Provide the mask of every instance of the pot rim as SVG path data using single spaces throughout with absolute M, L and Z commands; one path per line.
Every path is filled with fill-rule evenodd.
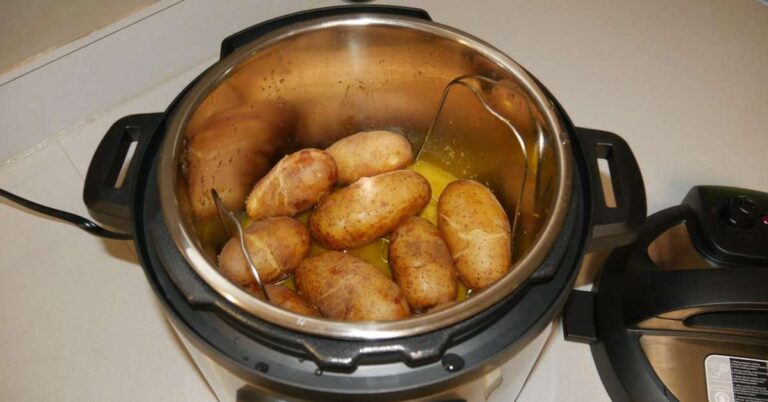
M 538 267 L 549 252 L 561 229 L 570 199 L 572 182 L 572 156 L 569 139 L 561 117 L 545 92 L 523 68 L 499 50 L 479 39 L 453 28 L 438 23 L 407 17 L 365 13 L 359 13 L 301 22 L 273 31 L 239 48 L 207 70 L 193 86 L 171 113 L 160 153 L 158 172 L 158 182 L 161 210 L 164 222 L 176 246 L 195 272 L 210 286 L 227 300 L 243 310 L 276 325 L 309 334 L 354 340 L 390 339 L 427 333 L 457 323 L 486 309 L 521 287 L 523 283 Z M 556 194 L 552 208 L 535 243 L 514 265 L 517 275 L 507 275 L 495 284 L 467 300 L 440 311 L 403 320 L 382 322 L 345 322 L 304 316 L 280 308 L 258 299 L 225 278 L 200 250 L 197 239 L 191 228 L 191 223 L 182 217 L 177 195 L 177 183 L 184 144 L 184 126 L 196 108 L 209 92 L 229 76 L 238 65 L 259 51 L 294 35 L 341 26 L 371 26 L 376 25 L 418 30 L 464 44 L 496 63 L 515 77 L 541 112 L 552 136 L 557 166 Z

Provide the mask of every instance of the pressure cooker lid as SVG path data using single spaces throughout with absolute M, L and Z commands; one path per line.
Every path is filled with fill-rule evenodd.
M 756 401 L 768 401 L 768 193 L 729 187 L 699 186 L 691 189 L 681 205 L 669 208 L 650 216 L 634 244 L 616 250 L 609 256 L 595 292 L 575 292 L 569 300 L 564 323 L 566 339 L 589 343 L 601 378 L 611 398 L 616 401 Z

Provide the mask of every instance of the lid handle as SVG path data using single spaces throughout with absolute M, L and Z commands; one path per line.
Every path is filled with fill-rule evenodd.
M 710 332 L 743 332 L 748 328 L 739 324 L 740 319 L 724 318 L 730 314 L 747 312 L 756 317 L 768 318 L 768 269 L 761 267 L 742 267 L 738 268 L 708 268 L 693 270 L 677 270 L 673 271 L 649 270 L 627 272 L 623 280 L 623 302 L 625 322 L 628 326 L 644 329 L 677 330 L 684 331 L 695 328 L 699 331 L 708 324 L 715 324 Z M 728 323 L 736 324 L 729 328 Z M 764 326 L 762 332 L 768 332 Z

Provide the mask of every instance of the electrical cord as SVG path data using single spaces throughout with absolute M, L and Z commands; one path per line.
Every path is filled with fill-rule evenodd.
M 130 240 L 133 238 L 131 234 L 122 233 L 110 231 L 83 217 L 64 211 L 45 206 L 18 196 L 0 188 L 0 195 L 8 200 L 31 210 L 53 218 L 73 224 L 93 235 L 109 239 L 126 240 Z

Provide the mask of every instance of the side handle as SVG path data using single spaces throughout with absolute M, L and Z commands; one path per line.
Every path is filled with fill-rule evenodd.
M 597 326 L 595 320 L 596 316 L 595 312 L 596 298 L 596 293 L 587 291 L 573 290 L 567 301 L 563 315 L 563 327 L 564 337 L 567 341 L 574 342 L 591 344 L 598 341 L 598 337 Z
M 149 140 L 164 117 L 163 113 L 144 114 L 130 115 L 122 118 L 113 124 L 101 141 L 95 152 L 86 175 L 83 196 L 84 201 L 91 215 L 100 222 L 114 227 L 124 232 L 131 232 L 131 200 L 136 179 L 138 161 L 142 159 Z M 132 143 L 136 144 L 130 160 L 125 160 Z M 122 170 L 124 179 L 117 182 Z
M 221 45 L 220 57 L 224 58 L 238 48 L 270 32 L 289 25 L 321 18 L 357 13 L 369 13 L 401 16 L 432 21 L 430 15 L 426 11 L 417 8 L 383 5 L 353 5 L 351 6 L 337 6 L 312 9 L 298 12 L 275 18 L 255 25 L 240 31 L 224 39 Z
M 576 137 L 586 162 L 592 201 L 592 214 L 591 235 L 587 245 L 587 252 L 618 247 L 631 243 L 644 223 L 647 211 L 645 191 L 641 173 L 637 162 L 627 143 L 618 135 L 608 132 L 584 128 L 576 128 Z M 611 208 L 606 204 L 598 164 L 598 159 L 605 159 L 608 163 L 616 206 Z

